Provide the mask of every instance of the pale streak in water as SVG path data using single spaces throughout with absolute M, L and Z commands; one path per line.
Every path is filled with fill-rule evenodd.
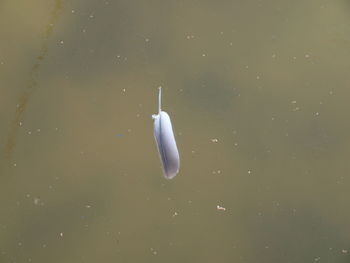
M 5 157 L 7 160 L 11 160 L 14 148 L 16 144 L 16 140 L 19 127 L 21 122 L 23 122 L 23 117 L 29 101 L 32 94 L 34 90 L 38 86 L 37 77 L 42 61 L 44 60 L 48 52 L 48 41 L 53 32 L 54 26 L 57 20 L 62 9 L 62 0 L 55 0 L 53 10 L 51 13 L 50 20 L 46 26 L 40 51 L 32 68 L 30 72 L 30 77 L 27 83 L 26 88 L 19 97 L 18 102 L 16 107 L 15 116 L 13 121 L 11 125 L 10 131 L 6 141 L 4 152 Z
M 171 121 L 169 115 L 165 112 L 161 110 L 161 88 L 159 88 L 158 114 L 152 115 L 154 122 L 154 134 L 163 169 L 163 173 L 166 179 L 170 179 L 174 178 L 177 174 L 179 170 L 180 164 L 179 154 L 178 151 L 173 131 Z

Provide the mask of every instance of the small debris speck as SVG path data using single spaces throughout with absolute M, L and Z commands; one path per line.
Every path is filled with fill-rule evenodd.
M 33 199 L 34 206 L 35 205 L 39 205 L 40 201 L 40 198 L 36 197 Z
M 219 205 L 217 205 L 217 210 L 222 211 L 226 211 L 226 208 Z

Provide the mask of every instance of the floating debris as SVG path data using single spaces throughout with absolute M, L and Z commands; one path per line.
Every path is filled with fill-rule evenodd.
M 157 255 L 157 251 L 152 248 L 150 248 L 151 251 L 153 255 Z
M 219 205 L 217 205 L 217 210 L 224 211 L 226 211 L 226 208 Z

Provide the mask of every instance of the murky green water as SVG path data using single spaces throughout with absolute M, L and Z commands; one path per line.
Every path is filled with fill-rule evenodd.
M 350 46 L 350 3 L 346 1 L 278 1 L 274 0 L 230 1 L 149 1 L 45 0 L 23 1 L 3 0 L 0 4 L 0 143 L 1 149 L 0 172 L 0 262 L 269 262 L 350 262 L 349 159 L 350 151 L 349 90 Z M 163 108 L 171 115 L 181 157 L 181 173 L 171 182 L 163 178 L 153 135 L 151 115 L 157 111 L 157 86 L 163 86 Z

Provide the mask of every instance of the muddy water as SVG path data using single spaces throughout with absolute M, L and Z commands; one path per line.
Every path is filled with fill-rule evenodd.
M 29 2 L 4 0 L 0 5 L 0 144 L 1 148 L 0 171 L 0 262 L 11 262 L 200 262 L 346 262 L 350 261 L 349 162 L 350 124 L 348 118 L 349 105 L 350 29 L 349 4 L 345 1 L 309 1 L 305 2 L 275 1 L 127 1 L 37 0 Z M 181 173 L 171 182 L 163 178 L 153 135 L 151 115 L 157 111 L 157 86 L 163 86 L 163 108 L 171 115 L 181 158 Z

